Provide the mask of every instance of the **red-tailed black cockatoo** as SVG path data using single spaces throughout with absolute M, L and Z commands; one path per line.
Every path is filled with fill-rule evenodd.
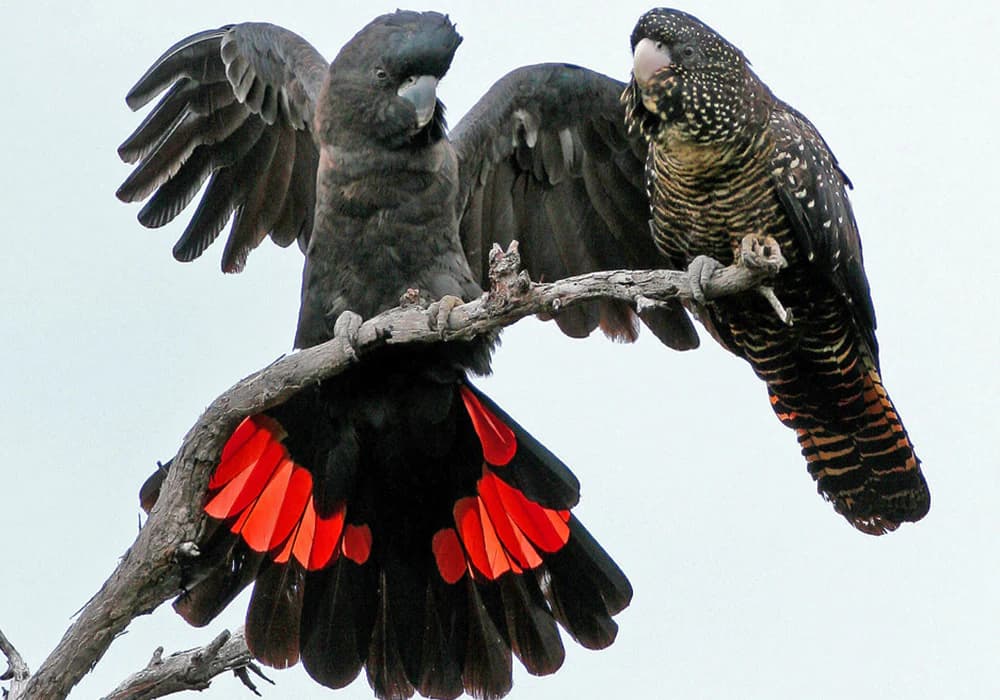
M 173 254 L 184 262 L 199 256 L 233 217 L 221 264 L 227 273 L 242 270 L 248 253 L 268 236 L 283 246 L 298 241 L 306 256 L 296 347 L 310 347 L 333 337 L 346 310 L 367 318 L 396 305 L 409 288 L 434 299 L 479 297 L 490 244 L 518 239 L 526 266 L 535 278 L 555 279 L 597 269 L 633 267 L 655 256 L 642 177 L 642 140 L 626 137 L 620 82 L 573 66 L 553 64 L 521 68 L 497 83 L 448 138 L 437 89 L 461 40 L 446 15 L 399 11 L 375 19 L 348 42 L 330 64 L 299 36 L 271 24 L 237 24 L 195 34 L 167 50 L 127 95 L 134 110 L 165 94 L 118 152 L 136 167 L 117 192 L 122 201 L 148 200 L 138 217 L 149 228 L 169 224 L 208 185 Z M 280 668 L 301 660 L 313 678 L 327 686 L 344 687 L 364 668 L 378 697 L 501 697 L 511 688 L 511 651 L 535 675 L 558 670 L 565 656 L 557 624 L 588 649 L 609 646 L 618 631 L 612 617 L 630 603 L 631 587 L 619 568 L 572 514 L 580 486 L 569 469 L 469 382 L 468 375 L 487 373 L 494 336 L 470 341 L 381 348 L 341 375 L 305 389 L 284 404 L 243 421 L 228 440 L 212 475 L 204 506 L 213 527 L 200 545 L 200 563 L 175 607 L 191 624 L 208 624 L 245 586 L 254 585 L 246 623 L 246 641 L 257 659 Z M 555 318 L 566 333 L 581 337 L 599 326 L 611 336 L 634 339 L 639 321 L 627 304 L 603 303 L 568 309 Z M 687 349 L 698 340 L 680 305 L 644 310 L 642 320 L 667 345 Z M 158 478 L 146 486 L 146 506 L 156 498 Z

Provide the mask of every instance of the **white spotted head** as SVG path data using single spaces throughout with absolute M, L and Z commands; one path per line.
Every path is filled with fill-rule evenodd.
M 754 74 L 742 52 L 697 18 L 678 10 L 658 8 L 646 13 L 640 18 L 630 38 L 634 57 L 633 78 L 623 97 L 629 114 L 630 126 L 652 137 L 664 123 L 686 139 L 701 143 L 730 140 L 742 134 L 747 126 L 766 124 L 770 93 Z

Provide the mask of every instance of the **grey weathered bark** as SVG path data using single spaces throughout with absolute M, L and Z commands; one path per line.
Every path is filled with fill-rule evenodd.
M 234 633 L 225 630 L 204 647 L 174 653 L 164 658 L 162 646 L 156 650 L 147 667 L 129 677 L 102 700 L 150 700 L 183 691 L 207 689 L 215 677 L 229 671 L 234 672 L 244 685 L 256 695 L 260 695 L 250 677 L 250 672 L 269 683 L 273 683 L 253 662 L 241 629 Z
M 0 677 L 0 681 L 11 681 L 10 689 L 3 694 L 5 698 L 9 696 L 15 699 L 22 692 L 26 683 L 30 676 L 30 670 L 26 663 L 11 641 L 0 630 L 0 652 L 8 659 L 8 669 Z
M 505 327 L 526 316 L 539 313 L 550 314 L 580 302 L 599 299 L 618 299 L 642 306 L 670 299 L 694 300 L 688 273 L 668 270 L 596 272 L 546 284 L 532 284 L 524 273 L 518 274 L 519 262 L 515 242 L 506 254 L 496 248 L 491 255 L 491 291 L 483 297 L 450 310 L 445 327 L 439 327 L 437 309 L 410 304 L 392 309 L 359 325 L 343 324 L 350 330 L 325 343 L 287 356 L 237 383 L 212 402 L 185 437 L 148 520 L 107 581 L 83 609 L 46 660 L 16 693 L 12 686 L 8 700 L 61 700 L 99 661 L 112 642 L 136 616 L 152 612 L 157 606 L 181 592 L 180 563 L 199 554 L 195 544 L 206 523 L 201 507 L 209 476 L 229 435 L 243 418 L 279 404 L 305 387 L 344 371 L 364 354 L 384 345 L 457 340 Z M 702 288 L 707 299 L 757 289 L 785 263 L 774 240 L 758 241 L 743 247 L 742 263 L 721 269 Z

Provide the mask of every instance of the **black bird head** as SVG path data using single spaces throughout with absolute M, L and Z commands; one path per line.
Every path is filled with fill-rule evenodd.
M 327 86 L 319 101 L 319 128 L 331 135 L 339 132 L 351 138 L 374 139 L 382 146 L 397 148 L 408 145 L 432 143 L 443 137 L 445 131 L 444 108 L 436 96 L 436 84 L 445 74 L 462 39 L 447 16 L 436 12 L 397 11 L 376 18 L 357 33 L 341 50 L 331 64 Z M 325 98 L 335 94 L 337 101 Z
M 729 141 L 743 134 L 748 126 L 761 125 L 766 118 L 767 89 L 752 72 L 742 52 L 697 18 L 677 10 L 659 7 L 642 15 L 632 33 L 631 42 L 634 59 L 633 78 L 622 97 L 627 109 L 630 128 L 639 129 L 650 139 L 665 126 L 678 137 L 698 143 Z

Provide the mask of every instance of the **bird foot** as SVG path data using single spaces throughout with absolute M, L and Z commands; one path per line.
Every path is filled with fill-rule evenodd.
M 701 255 L 694 258 L 688 266 L 687 271 L 688 278 L 691 288 L 692 295 L 697 303 L 701 306 L 705 306 L 708 301 L 705 294 L 705 287 L 716 272 L 724 267 L 719 261 L 707 256 Z
M 772 236 L 751 234 L 744 237 L 741 241 L 737 264 L 749 269 L 762 272 L 769 277 L 775 276 L 779 271 L 787 266 L 787 262 L 780 250 L 780 246 Z M 769 286 L 759 286 L 756 291 L 767 300 L 776 314 L 782 322 L 789 326 L 793 325 L 793 318 L 791 310 L 784 307 L 776 295 L 773 288 Z
M 756 270 L 764 271 L 769 275 L 774 275 L 787 266 L 787 262 L 781 253 L 779 244 L 773 237 L 751 234 L 746 236 L 741 240 L 738 264 Z
M 345 346 L 345 352 L 352 361 L 357 361 L 357 344 L 359 331 L 363 323 L 362 317 L 353 311 L 347 310 L 338 315 L 334 325 L 334 337 L 343 339 Z
M 446 295 L 440 299 L 430 304 L 428 308 L 429 315 L 428 320 L 428 325 L 431 330 L 437 331 L 443 340 L 445 333 L 448 329 L 449 318 L 453 310 L 465 303 L 462 299 L 453 295 Z

